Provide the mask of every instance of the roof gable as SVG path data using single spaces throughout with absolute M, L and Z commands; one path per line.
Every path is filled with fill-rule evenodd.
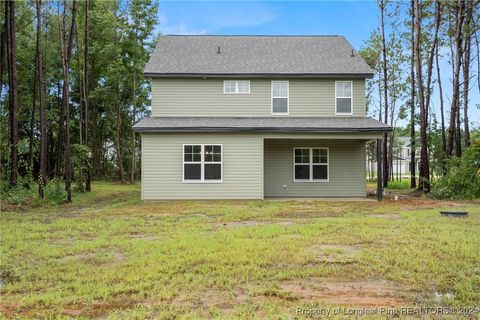
M 323 77 L 346 76 L 369 77 L 374 73 L 363 59 L 343 36 L 185 36 L 167 35 L 160 37 L 156 47 L 145 69 L 145 74 L 151 76 L 220 76 L 224 75 L 267 76 L 274 75 Z

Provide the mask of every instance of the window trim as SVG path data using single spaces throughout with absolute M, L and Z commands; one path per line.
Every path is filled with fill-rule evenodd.
M 343 81 L 335 81 L 335 115 L 353 115 L 353 108 L 354 104 L 352 103 L 354 102 L 353 97 L 353 81 L 345 81 L 341 80 Z M 350 98 L 351 100 L 351 109 L 350 113 L 342 112 L 337 112 L 337 98 Z M 337 94 L 337 83 L 350 83 L 351 85 L 351 96 L 349 97 L 338 97 Z
M 187 184 L 194 183 L 192 184 L 203 183 L 223 183 L 223 144 L 213 143 L 205 143 L 201 144 L 197 143 L 187 143 L 182 145 L 182 182 Z M 204 170 L 205 163 L 210 164 L 221 164 L 221 176 L 220 180 L 205 180 L 205 168 Z M 216 161 L 212 162 L 208 161 L 207 163 L 205 160 L 205 153 L 204 155 L 205 146 L 221 146 L 221 162 Z M 199 180 L 185 179 L 185 163 L 190 164 L 201 164 L 201 179 Z M 185 161 L 185 146 L 201 146 L 201 162 Z
M 223 93 L 226 94 L 250 94 L 251 92 L 251 85 L 250 80 L 224 80 L 223 83 Z M 235 92 L 226 92 L 225 87 L 226 82 L 235 82 Z M 239 82 L 242 81 L 248 82 L 248 92 L 239 92 Z
M 330 174 L 329 150 L 329 148 L 327 147 L 294 147 L 293 150 L 293 160 L 292 158 L 293 166 L 293 182 L 296 183 L 324 183 L 329 182 Z M 309 151 L 309 163 L 308 163 L 310 170 L 309 168 L 310 177 L 307 181 L 307 179 L 296 179 L 295 176 L 295 165 L 296 167 L 295 158 L 295 150 L 297 150 L 298 149 L 308 149 Z M 313 161 L 313 149 L 323 149 L 327 151 L 327 163 L 323 164 L 314 164 Z M 313 179 L 313 166 L 315 165 L 326 165 L 327 167 L 327 179 Z M 302 165 L 307 165 L 307 163 L 306 163 Z M 299 164 L 297 165 L 301 165 L 303 164 Z
M 281 115 L 279 116 L 285 115 L 289 115 L 289 81 L 287 80 L 280 80 L 282 81 L 276 80 L 272 80 L 271 83 L 271 115 Z M 274 97 L 276 98 L 286 98 L 287 100 L 287 111 L 286 113 L 278 112 L 274 112 L 273 109 L 273 102 L 274 96 L 273 98 L 273 84 L 275 83 L 286 83 L 287 85 L 287 96 L 285 97 Z

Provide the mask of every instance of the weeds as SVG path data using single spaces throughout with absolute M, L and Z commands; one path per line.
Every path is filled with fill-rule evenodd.
M 0 274 L 4 283 L 0 311 L 5 317 L 40 318 L 104 317 L 114 319 L 137 318 L 248 318 L 295 317 L 295 308 L 310 303 L 333 304 L 330 297 L 322 299 L 319 293 L 326 284 L 363 282 L 364 289 L 381 282 L 402 288 L 401 294 L 387 288 L 375 295 L 373 301 L 401 301 L 406 305 L 435 306 L 467 306 L 480 304 L 480 281 L 478 248 L 480 244 L 480 207 L 478 202 L 445 202 L 428 199 L 377 202 L 267 201 L 175 201 L 143 204 L 139 199 L 139 186 L 108 183 L 94 183 L 91 193 L 78 194 L 72 204 L 18 211 L 2 212 L 0 219 L 1 242 L 0 253 L 1 257 Z M 438 209 L 452 206 L 471 212 L 466 219 L 440 217 Z M 449 299 L 436 301 L 436 293 L 448 294 Z M 348 302 L 353 301 L 347 292 L 341 298 Z M 357 305 L 362 306 L 362 296 L 354 297 Z M 303 283 L 296 293 L 289 289 L 297 287 L 295 283 Z M 394 215 L 395 219 L 383 218 Z

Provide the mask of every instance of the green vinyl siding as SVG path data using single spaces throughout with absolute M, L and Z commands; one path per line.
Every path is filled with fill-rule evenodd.
M 331 134 L 322 137 L 313 135 L 309 136 L 299 136 L 295 134 L 276 136 L 269 134 L 238 133 L 142 133 L 142 200 L 194 199 L 259 199 L 271 197 L 366 197 L 366 179 L 365 137 L 338 136 Z M 183 144 L 222 144 L 223 181 L 219 183 L 183 183 Z M 295 147 L 303 147 L 312 148 L 316 147 L 329 149 L 329 182 L 294 182 L 293 167 L 293 151 Z
M 169 78 L 161 79 L 153 78 L 152 83 L 152 116 L 156 117 L 181 116 L 221 116 L 262 117 L 271 116 L 271 79 L 250 79 L 250 94 L 224 94 L 222 81 L 230 79 L 181 79 Z M 280 79 L 289 81 L 289 116 L 305 117 L 335 116 L 335 79 Z M 353 116 L 365 117 L 365 79 L 353 79 Z
M 147 200 L 178 199 L 263 199 L 263 139 L 262 135 L 229 133 L 221 134 L 195 134 L 181 133 L 173 134 L 143 133 L 142 138 L 142 199 Z M 221 144 L 223 148 L 223 183 L 183 183 L 183 144 Z
M 307 140 L 272 140 L 266 139 L 264 143 L 264 197 L 366 197 L 365 140 L 315 140 L 311 139 Z M 329 182 L 294 182 L 293 163 L 293 151 L 295 147 L 318 147 L 322 148 L 327 147 L 329 150 Z

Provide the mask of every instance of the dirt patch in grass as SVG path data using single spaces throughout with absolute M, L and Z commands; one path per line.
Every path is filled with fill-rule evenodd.
M 233 229 L 241 227 L 250 227 L 255 226 L 264 225 L 268 223 L 267 221 L 260 221 L 248 220 L 246 221 L 239 221 L 225 222 L 217 223 L 216 226 L 218 228 L 222 228 Z
M 64 307 L 60 313 L 66 316 L 77 318 L 79 317 L 96 318 L 105 318 L 104 315 L 112 310 L 120 310 L 127 309 L 136 305 L 136 303 L 132 301 L 124 299 L 126 300 L 121 300 L 108 302 L 108 301 L 95 302 L 91 304 L 85 305 L 80 304 L 76 305 L 72 305 Z
M 389 213 L 385 214 L 376 214 L 372 217 L 384 219 L 387 220 L 394 220 L 401 219 L 401 216 L 398 214 Z
M 472 205 L 467 201 L 463 202 L 459 201 L 437 200 L 425 198 L 412 198 L 408 197 L 410 198 L 405 198 L 397 201 L 393 200 L 388 200 L 384 202 L 387 204 L 394 205 L 398 206 L 401 210 L 411 210 L 428 209 L 432 209 L 444 207 L 465 207 L 465 205 Z
M 97 254 L 95 253 L 78 253 L 80 254 L 69 255 L 62 257 L 58 260 L 65 262 L 75 260 L 93 260 L 97 258 Z
M 132 234 L 128 237 L 131 239 L 140 240 L 152 241 L 160 239 L 160 237 L 154 234 Z
M 322 218 L 341 217 L 345 215 L 346 210 L 343 212 L 333 212 L 329 211 L 323 212 L 317 210 L 319 209 L 316 209 L 312 211 L 297 212 L 287 211 L 283 211 L 276 213 L 275 212 L 275 216 L 293 219 L 303 219 L 303 220 L 307 219 L 309 220 L 317 218 Z
M 12 316 L 20 309 L 21 309 L 20 305 L 8 305 L 0 304 L 0 315 L 7 316 Z
M 49 239 L 51 245 L 58 246 L 63 246 L 70 245 L 73 241 L 77 240 L 75 238 L 71 237 L 66 238 L 64 237 L 55 237 Z
M 118 248 L 116 248 L 113 253 L 113 258 L 109 264 L 110 265 L 114 265 L 114 264 L 122 262 L 126 260 L 126 256 L 124 255 L 123 251 Z
M 248 294 L 244 291 L 240 289 L 230 291 L 214 288 L 204 289 L 201 293 L 192 295 L 192 293 L 181 294 L 168 301 L 162 301 L 162 303 L 166 303 L 174 305 L 192 308 L 203 318 L 211 318 L 210 312 L 214 310 L 215 312 L 224 317 L 232 313 L 236 305 L 244 303 L 249 300 Z
M 325 250 L 338 250 L 343 251 L 348 254 L 351 254 L 360 250 L 361 249 L 361 245 L 353 245 L 333 244 L 320 244 L 312 247 L 313 248 L 311 249 L 324 251 Z
M 405 297 L 407 295 L 406 288 L 401 284 L 380 279 L 357 281 L 346 281 L 316 278 L 308 278 L 301 281 L 296 280 L 283 282 L 280 286 L 280 289 L 286 292 L 291 298 L 303 300 L 309 300 L 322 303 L 337 305 L 350 305 L 370 307 L 377 306 L 398 306 L 406 304 Z
M 353 263 L 356 261 L 351 257 L 362 248 L 360 245 L 353 245 L 331 244 L 317 244 L 307 248 L 307 252 L 308 252 L 315 256 L 315 261 L 322 263 L 335 263 L 344 264 Z
M 78 261 L 89 262 L 97 264 L 97 262 L 104 262 L 103 264 L 110 265 L 114 265 L 118 263 L 122 262 L 126 260 L 126 258 L 122 251 L 118 248 L 116 248 L 112 251 L 114 252 L 106 251 L 102 253 L 106 255 L 110 258 L 106 262 L 102 261 L 102 259 L 98 252 L 84 252 L 76 254 L 71 255 L 67 255 L 58 259 L 63 262 Z
M 271 221 L 262 221 L 250 220 L 247 220 L 243 221 L 239 221 L 223 222 L 215 224 L 215 227 L 218 228 L 234 229 L 244 227 L 251 227 L 263 225 L 276 225 L 288 227 L 296 224 L 295 222 L 291 221 L 277 221 L 279 222 Z

